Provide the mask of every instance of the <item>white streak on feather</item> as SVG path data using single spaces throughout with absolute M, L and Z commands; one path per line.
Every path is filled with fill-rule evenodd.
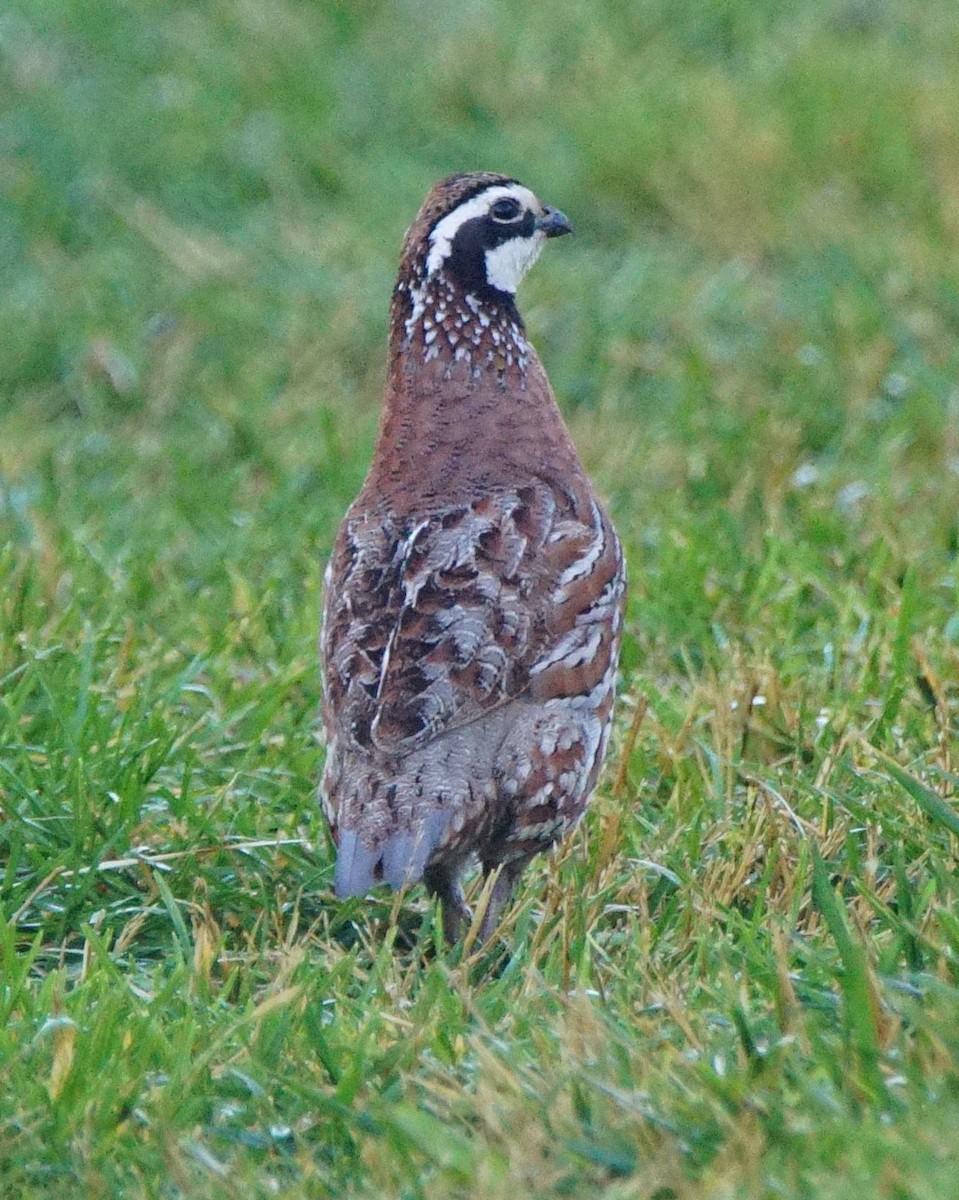
M 535 676 L 560 663 L 565 669 L 580 665 L 594 658 L 599 648 L 602 636 L 602 630 L 596 626 L 586 628 L 574 627 L 554 646 L 550 653 L 533 665 L 530 670 L 530 674 Z
M 606 548 L 605 530 L 596 502 L 591 500 L 594 535 L 585 553 L 562 572 L 554 592 L 554 597 L 558 602 L 562 603 L 564 593 L 569 584 L 589 574 L 602 556 Z
M 396 549 L 396 557 L 401 557 L 399 572 L 401 579 L 414 551 L 416 542 L 422 532 L 430 523 L 429 518 L 418 523 L 404 543 Z M 390 656 L 400 631 L 400 622 L 396 621 L 390 633 L 383 655 L 375 698 L 376 703 L 380 702 L 390 662 Z M 410 603 L 409 588 L 406 592 L 406 604 Z

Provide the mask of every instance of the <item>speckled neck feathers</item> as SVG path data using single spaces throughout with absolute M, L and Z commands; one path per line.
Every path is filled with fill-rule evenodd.
M 455 363 L 463 363 L 474 379 L 486 371 L 501 373 L 514 366 L 524 373 L 529 360 L 530 349 L 522 320 L 511 297 L 502 293 L 502 300 L 482 299 L 465 289 L 442 270 L 417 285 L 404 276 L 398 280 L 394 294 L 393 320 L 391 328 L 391 350 L 424 364 L 435 361 L 451 370 Z
M 561 475 L 581 469 L 540 361 L 526 337 L 513 292 L 490 283 L 490 275 L 503 284 L 517 283 L 549 234 L 536 231 L 535 222 L 556 211 L 545 208 L 528 189 L 505 176 L 481 174 L 443 180 L 433 188 L 406 235 L 391 306 L 389 371 L 380 433 L 365 490 L 372 504 L 388 504 L 393 512 L 411 512 L 442 497 L 456 501 L 516 480 L 517 473 Z M 499 202 L 509 212 L 514 202 L 523 215 L 518 220 L 497 222 L 489 216 L 489 207 Z

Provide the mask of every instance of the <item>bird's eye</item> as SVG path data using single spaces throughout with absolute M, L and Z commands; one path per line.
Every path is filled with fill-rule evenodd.
M 515 220 L 522 214 L 522 205 L 516 198 L 507 197 L 494 202 L 489 211 L 493 219 L 500 222 L 510 222 Z

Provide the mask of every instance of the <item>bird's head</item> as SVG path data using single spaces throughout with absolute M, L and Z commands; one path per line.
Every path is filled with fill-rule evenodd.
M 542 203 L 531 190 L 509 176 L 483 172 L 453 175 L 438 182 L 428 194 L 404 241 L 401 271 L 413 287 L 421 289 L 441 280 L 481 299 L 505 300 L 513 297 L 522 278 L 537 258 L 546 239 L 573 231 L 568 219 L 558 210 Z
M 506 176 L 479 173 L 451 176 L 437 183 L 430 192 L 411 231 L 414 250 L 426 281 L 443 273 L 466 291 L 481 296 L 491 292 L 495 298 L 514 295 L 522 278 L 536 260 L 546 239 L 571 232 L 571 225 L 563 213 L 542 203 L 529 188 Z
M 515 302 L 517 286 L 538 256 L 546 239 L 571 232 L 571 224 L 562 212 L 542 203 L 531 190 L 509 176 L 483 172 L 448 176 L 432 187 L 405 237 L 393 307 L 393 345 L 410 352 L 423 361 L 464 362 L 472 372 L 487 366 L 495 371 L 526 362 L 529 349 Z

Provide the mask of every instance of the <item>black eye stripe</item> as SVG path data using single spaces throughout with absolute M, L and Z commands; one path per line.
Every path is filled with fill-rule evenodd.
M 519 200 L 513 197 L 503 197 L 495 202 L 490 208 L 489 214 L 494 220 L 505 222 L 516 220 L 522 213 L 523 209 Z

